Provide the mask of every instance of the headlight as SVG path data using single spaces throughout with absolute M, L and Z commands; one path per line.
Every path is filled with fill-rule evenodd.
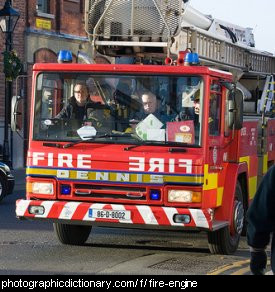
M 34 182 L 32 183 L 31 184 L 31 192 L 34 194 L 40 194 L 53 195 L 54 193 L 54 187 L 53 183 L 46 183 L 38 182 Z
M 5 164 L 3 164 L 3 167 L 7 174 L 9 174 L 11 172 L 9 166 Z
M 175 203 L 173 202 L 182 203 L 200 203 L 201 201 L 201 194 L 200 192 L 196 192 L 184 190 L 169 190 L 168 193 L 168 202 Z

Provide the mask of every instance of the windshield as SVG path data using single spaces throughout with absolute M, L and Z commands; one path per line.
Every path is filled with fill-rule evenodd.
M 201 138 L 203 95 L 203 82 L 201 77 L 187 76 L 171 76 L 157 75 L 149 76 L 101 75 L 77 73 L 41 73 L 37 78 L 36 85 L 34 117 L 33 139 L 44 141 L 60 141 L 75 142 L 83 140 L 89 142 L 115 143 L 128 144 L 142 143 L 147 144 L 151 141 L 155 143 L 179 143 L 201 146 Z

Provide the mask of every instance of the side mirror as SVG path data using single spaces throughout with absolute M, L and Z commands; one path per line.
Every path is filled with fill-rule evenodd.
M 220 81 L 221 85 L 223 86 L 230 91 L 234 91 L 235 88 L 235 84 L 231 82 L 225 81 Z
M 243 125 L 243 95 L 241 91 L 237 90 L 235 96 L 235 118 L 234 127 L 237 131 L 238 130 L 242 129 Z
M 228 125 L 230 129 L 233 129 L 234 125 L 235 117 L 235 108 L 234 95 L 233 97 L 234 93 L 232 91 L 230 94 L 230 97 L 228 105 Z
M 243 95 L 241 91 L 237 90 L 235 92 L 235 90 L 230 92 L 230 95 L 228 108 L 229 114 L 229 121 L 228 121 L 230 129 L 240 130 L 243 126 Z
M 17 131 L 21 130 L 22 121 L 18 119 L 20 118 L 18 117 L 22 117 L 22 113 L 18 111 L 21 99 L 22 100 L 23 100 L 21 96 L 14 96 L 12 97 L 11 106 L 11 129 L 13 132 L 17 132 Z

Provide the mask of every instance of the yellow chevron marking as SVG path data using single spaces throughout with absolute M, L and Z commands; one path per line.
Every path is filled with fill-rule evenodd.
M 266 173 L 268 169 L 268 156 L 266 153 L 263 157 L 263 167 L 262 172 L 263 170 L 263 175 L 266 174 Z
M 218 188 L 217 197 L 217 207 L 222 205 L 222 201 L 223 197 L 224 187 L 220 187 Z
M 208 190 L 217 189 L 218 187 L 218 174 L 214 173 L 209 174 L 209 165 L 205 165 L 204 168 L 204 190 Z
M 257 176 L 253 177 L 250 177 L 249 180 L 249 198 L 252 199 L 254 198 L 257 188 Z
M 245 162 L 246 162 L 248 167 L 248 173 L 250 170 L 250 156 L 246 156 L 244 157 L 240 157 L 239 162 L 242 162 L 240 163 Z

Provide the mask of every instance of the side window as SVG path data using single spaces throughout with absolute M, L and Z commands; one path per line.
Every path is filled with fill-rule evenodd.
M 227 137 L 230 135 L 229 120 L 229 98 L 230 94 L 229 90 L 226 89 L 226 97 L 225 108 L 224 125 L 224 136 Z
M 213 81 L 211 85 L 210 93 L 209 110 L 209 119 L 208 123 L 209 127 L 209 135 L 212 136 L 219 136 L 220 132 L 221 118 L 221 87 L 219 83 L 215 81 Z
M 44 13 L 48 13 L 49 15 L 50 11 L 50 1 L 48 0 L 38 0 L 36 1 L 37 5 L 37 11 L 43 12 Z

